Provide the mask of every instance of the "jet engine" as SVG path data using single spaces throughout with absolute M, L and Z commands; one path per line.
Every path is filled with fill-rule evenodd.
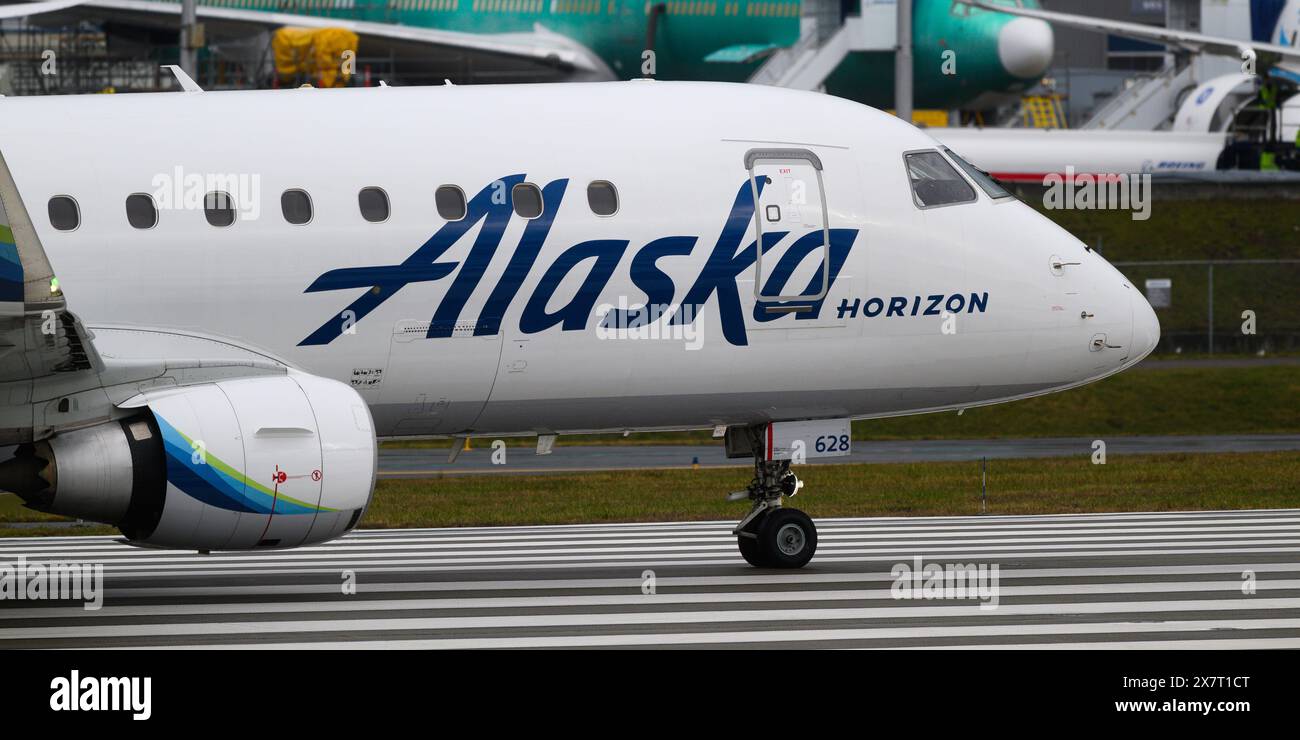
M 17 493 L 35 510 L 115 525 L 134 545 L 205 550 L 286 548 L 329 540 L 355 527 L 368 506 L 375 482 L 377 454 L 373 424 L 365 403 L 353 389 L 339 382 L 292 371 L 286 375 L 224 380 L 204 384 L 148 390 L 119 407 L 127 415 L 111 422 L 61 433 L 36 443 L 20 446 L 12 459 L 0 465 L 0 487 Z

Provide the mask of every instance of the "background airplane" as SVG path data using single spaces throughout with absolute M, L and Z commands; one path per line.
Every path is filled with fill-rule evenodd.
M 1242 60 L 1247 52 L 1254 56 L 1263 55 L 1282 61 L 1278 68 L 1281 74 L 1300 82 L 1300 0 L 1253 0 L 1242 8 L 1250 17 L 1251 38 L 1235 38 L 1094 17 L 1056 12 L 1036 8 L 1029 4 L 1007 4 L 985 0 L 956 0 L 972 7 L 1073 28 L 1163 44 L 1187 52 L 1226 55 Z M 1260 70 L 1268 69 L 1265 63 Z
M 987 2 L 983 0 L 958 0 L 963 4 L 994 12 L 1098 32 L 1163 43 L 1180 53 L 1229 56 L 1238 62 L 1256 61 L 1255 71 L 1234 72 L 1203 81 L 1188 90 L 1180 105 L 1167 116 L 1166 130 L 1048 130 L 949 128 L 930 129 L 931 134 L 983 169 L 1006 181 L 1040 182 L 1046 174 L 1194 173 L 1237 167 L 1241 146 L 1269 152 L 1281 151 L 1284 166 L 1293 167 L 1294 155 L 1288 149 L 1297 136 L 1295 124 L 1287 125 L 1283 114 L 1300 103 L 1300 96 L 1295 96 L 1294 81 L 1300 79 L 1300 1 L 1239 3 L 1238 11 L 1249 14 L 1254 38 L 1240 39 Z M 1234 142 L 1235 115 L 1248 107 L 1270 76 L 1284 102 L 1271 113 L 1275 119 L 1263 141 Z M 1258 163 L 1258 153 L 1245 158 Z
M 727 0 L 655 2 L 628 0 L 352 0 L 342 3 L 285 3 L 280 0 L 200 0 L 197 11 L 210 47 L 240 60 L 269 79 L 266 32 L 284 26 L 348 29 L 360 35 L 362 56 L 395 59 L 407 83 L 498 81 L 594 80 L 651 76 L 667 80 L 744 81 L 780 75 L 765 73 L 799 63 L 801 57 L 830 55 L 827 72 L 804 84 L 806 90 L 822 86 L 830 93 L 880 107 L 893 105 L 893 4 L 861 0 L 847 4 L 790 0 Z M 990 107 L 1034 84 L 1052 60 L 1053 42 L 1050 26 L 1040 21 L 956 6 L 949 0 L 915 0 L 913 25 L 915 104 L 920 107 L 948 110 L 972 106 Z M 38 15 L 44 23 L 94 18 L 119 31 L 127 27 L 170 35 L 178 26 L 180 4 L 150 0 L 58 0 L 0 8 L 0 16 Z M 945 73 L 943 53 L 955 52 L 956 74 Z M 644 50 L 655 51 L 653 75 L 646 74 Z M 155 36 L 152 41 L 174 45 L 174 37 Z

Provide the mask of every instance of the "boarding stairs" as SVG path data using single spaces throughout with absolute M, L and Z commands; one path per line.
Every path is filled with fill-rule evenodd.
M 895 3 L 863 0 L 860 15 L 847 17 L 840 23 L 840 3 L 836 0 L 805 0 L 802 4 L 801 35 L 796 44 L 773 53 L 749 78 L 751 83 L 806 90 L 818 90 L 851 51 L 890 51 L 896 48 L 897 15 Z
M 1125 83 L 1125 88 L 1096 112 L 1081 128 L 1087 129 L 1106 130 L 1130 130 L 1149 131 L 1165 129 L 1176 113 L 1180 102 L 1180 96 L 1197 85 L 1193 65 L 1184 64 L 1180 66 L 1171 65 L 1157 75 L 1132 78 Z

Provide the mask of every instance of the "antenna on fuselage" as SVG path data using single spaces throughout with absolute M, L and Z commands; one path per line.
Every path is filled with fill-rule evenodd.
M 162 65 L 162 68 L 171 71 L 184 92 L 191 93 L 204 91 L 179 65 Z

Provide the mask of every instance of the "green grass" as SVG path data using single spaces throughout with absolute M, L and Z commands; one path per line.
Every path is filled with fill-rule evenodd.
M 1300 335 L 1300 264 L 1239 264 L 1235 265 L 1216 265 L 1214 269 L 1214 318 L 1215 344 L 1218 349 L 1245 352 L 1295 348 L 1286 343 L 1286 336 Z M 1182 346 L 1188 349 L 1204 349 L 1207 341 L 1205 337 L 1209 321 L 1208 272 L 1206 266 L 1135 266 L 1119 265 L 1118 269 L 1140 290 L 1144 290 L 1145 280 L 1152 278 L 1172 279 L 1171 306 L 1156 309 L 1166 346 Z M 1248 310 L 1255 312 L 1255 335 L 1244 335 L 1242 313 Z M 1300 246 L 1295 246 L 1292 257 L 1300 256 Z
M 64 518 L 39 512 L 26 508 L 19 497 L 10 493 L 0 492 L 0 522 L 49 522 L 68 521 Z
M 371 507 L 360 526 L 368 528 L 435 527 L 739 519 L 746 505 L 724 500 L 725 493 L 744 487 L 750 472 L 742 468 L 516 476 L 468 476 L 421 480 L 382 480 L 378 484 Z M 988 471 L 988 514 L 1017 514 L 1282 508 L 1300 507 L 1300 452 L 1281 453 L 1112 456 L 1106 465 L 1093 465 L 1087 453 L 1073 458 L 990 461 Z M 970 515 L 979 513 L 980 470 L 977 462 L 939 463 L 820 465 L 799 468 L 807 487 L 793 503 L 815 517 L 876 516 Z M 0 536 L 116 534 L 112 527 L 78 527 L 0 528 Z
M 1300 433 L 1300 366 L 1260 366 L 1237 368 L 1182 368 L 1130 371 L 1081 388 L 1022 401 L 970 409 L 959 417 L 954 412 L 854 422 L 854 440 L 1006 438 L 1069 436 L 1252 434 Z M 707 431 L 618 435 L 577 435 L 560 437 L 558 444 L 720 444 Z M 449 448 L 448 440 L 385 441 L 385 448 Z M 535 437 L 507 439 L 510 446 L 534 446 Z M 490 447 L 490 439 L 475 439 L 475 447 Z
M 944 439 L 1022 437 L 1140 435 L 1274 434 L 1300 432 L 1300 366 L 1265 366 L 1242 368 L 1188 368 L 1130 371 L 1084 387 L 1017 402 L 967 410 L 964 414 L 945 413 L 856 422 L 854 426 L 855 439 Z
M 1219 259 L 1261 259 L 1296 258 L 1300 252 L 1300 220 L 1293 216 L 1298 207 L 1296 201 L 1279 198 L 1256 199 L 1174 200 L 1155 200 L 1152 204 L 1151 219 L 1134 222 L 1129 211 L 1046 210 L 1039 199 L 1026 200 L 1029 204 L 1088 244 L 1101 247 L 1103 254 L 1111 261 Z
M 103 525 L 92 525 L 88 524 L 75 526 L 50 526 L 17 528 L 0 526 L 0 538 L 11 537 L 75 536 L 108 535 L 120 535 L 119 531 L 114 527 Z
M 1133 221 L 1129 211 L 1046 210 L 1038 199 L 1027 199 L 1030 204 L 1084 242 L 1099 249 L 1110 262 L 1167 260 L 1294 259 L 1300 256 L 1300 220 L 1293 216 L 1300 207 L 1294 200 L 1276 199 L 1155 200 L 1149 221 Z M 1291 347 L 1300 331 L 1300 265 L 1286 265 L 1217 265 L 1214 276 L 1216 346 L 1252 352 L 1266 346 Z M 1200 346 L 1208 323 L 1208 276 L 1205 266 L 1120 266 L 1120 270 L 1141 289 L 1148 278 L 1172 279 L 1172 306 L 1158 310 L 1164 335 L 1175 345 Z M 1257 318 L 1256 336 L 1242 335 L 1242 311 L 1253 310 Z
M 119 533 L 115 528 L 102 525 L 88 523 L 83 525 L 68 526 L 69 519 L 39 512 L 24 507 L 21 500 L 15 494 L 0 492 L 0 524 L 17 522 L 34 523 L 48 523 L 52 526 L 15 528 L 0 526 L 0 537 L 29 536 L 99 535 Z
M 724 501 L 724 494 L 747 484 L 748 470 L 704 469 L 535 476 L 471 476 L 420 481 L 381 480 L 362 527 L 430 527 L 740 519 L 745 505 Z M 1088 456 L 1041 460 L 1001 460 L 989 462 L 988 514 L 1018 514 L 1300 507 L 1300 453 L 1113 456 L 1106 465 L 1092 465 Z M 977 462 L 812 466 L 799 469 L 807 487 L 794 503 L 814 517 L 873 516 L 966 515 L 979 513 L 980 470 Z

